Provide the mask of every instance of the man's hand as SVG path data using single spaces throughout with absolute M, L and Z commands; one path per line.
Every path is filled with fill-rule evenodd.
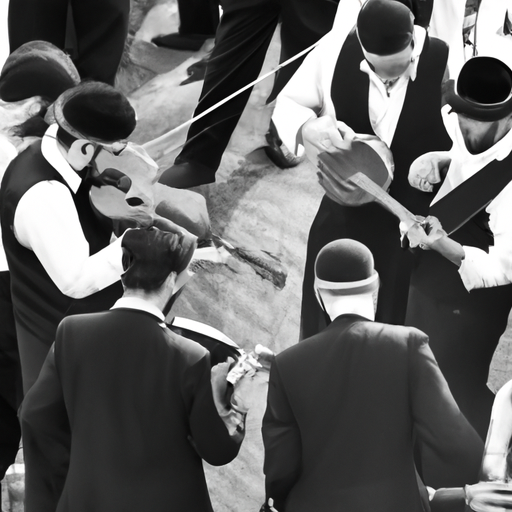
M 218 413 L 225 425 L 230 435 L 241 442 L 244 436 L 245 428 L 245 412 L 233 408 L 231 404 L 233 389 L 226 379 L 228 373 L 234 362 L 234 358 L 228 358 L 226 362 L 218 364 L 211 369 L 211 383 L 214 402 Z
M 410 185 L 424 192 L 432 192 L 435 184 L 440 183 L 442 179 L 445 175 L 452 159 L 448 156 L 448 152 L 430 152 L 419 157 L 411 164 L 408 177 Z
M 419 247 L 424 250 L 436 249 L 436 243 L 442 238 L 447 236 L 446 232 L 444 231 L 440 222 L 436 217 L 430 216 L 424 218 L 417 216 L 417 221 L 408 228 L 402 223 L 400 223 L 400 229 L 403 237 L 404 233 L 409 239 L 409 246 L 412 248 Z
M 337 122 L 330 116 L 326 115 L 308 120 L 301 128 L 302 140 L 305 150 L 306 155 L 311 162 L 317 165 L 317 158 L 319 153 L 324 151 L 328 152 L 333 151 L 338 148 L 345 148 L 343 132 L 348 139 L 354 132 L 344 123 Z
M 512 509 L 512 486 L 510 483 L 496 482 L 480 482 L 476 484 L 465 486 L 466 501 L 471 509 L 477 512 L 504 512 Z
M 256 370 L 251 370 L 248 372 L 235 384 L 233 394 L 231 398 L 231 403 L 234 408 L 242 413 L 246 413 L 249 409 L 258 405 L 259 404 L 265 404 L 268 390 L 269 375 L 269 371 L 263 368 Z

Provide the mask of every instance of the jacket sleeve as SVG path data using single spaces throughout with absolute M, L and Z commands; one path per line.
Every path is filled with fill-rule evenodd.
M 192 440 L 199 455 L 211 465 L 218 466 L 229 463 L 237 456 L 243 439 L 243 435 L 231 436 L 218 413 L 214 402 L 210 378 L 211 368 L 209 354 L 205 351 L 204 355 L 188 368 L 185 374 L 184 388 L 190 402 L 189 415 L 189 423 Z
M 55 512 L 65 481 L 69 465 L 69 457 L 71 442 L 71 432 L 60 381 L 55 362 L 55 343 L 51 349 L 43 366 L 37 381 L 24 398 L 20 414 L 21 420 L 26 473 L 25 478 L 25 512 Z
M 428 472 L 423 474 L 426 485 L 434 487 L 456 487 L 477 482 L 484 446 L 482 440 L 461 412 L 452 395 L 445 379 L 429 346 L 427 336 L 420 331 L 413 329 L 409 340 L 410 374 L 410 398 L 415 430 L 422 458 L 428 453 L 429 461 L 433 461 L 444 470 L 436 474 L 437 483 L 428 481 Z M 438 479 L 444 479 L 441 483 Z
M 269 386 L 267 401 L 267 407 L 263 418 L 262 431 L 265 452 L 264 471 L 265 475 L 266 499 L 272 498 L 276 509 L 280 511 L 284 509 L 287 496 L 300 475 L 302 462 L 301 453 L 302 452 L 300 431 L 293 414 L 280 377 L 277 360 L 274 360 L 270 371 Z

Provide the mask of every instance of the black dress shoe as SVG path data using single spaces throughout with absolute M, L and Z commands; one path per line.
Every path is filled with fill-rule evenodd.
M 163 172 L 158 181 L 163 184 L 171 187 L 183 189 L 195 187 L 201 185 L 215 182 L 215 170 L 196 162 L 183 162 L 175 164 Z
M 272 120 L 269 127 L 269 130 L 265 136 L 268 145 L 263 148 L 268 158 L 278 167 L 283 169 L 295 167 L 301 162 L 301 158 L 296 156 L 285 146 L 279 136 L 276 128 Z
M 194 63 L 190 66 L 187 69 L 188 78 L 181 82 L 179 86 L 184 85 L 198 81 L 204 80 L 205 77 L 207 64 L 210 56 L 211 51 L 202 59 Z
M 155 37 L 151 40 L 155 45 L 168 48 L 180 50 L 199 51 L 207 39 L 215 38 L 215 34 L 185 34 L 173 33 L 167 35 Z

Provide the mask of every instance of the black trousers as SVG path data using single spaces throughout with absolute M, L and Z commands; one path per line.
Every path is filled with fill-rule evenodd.
M 282 38 L 281 61 L 285 60 L 314 43 L 330 30 L 336 13 L 337 3 L 332 0 L 222 0 L 223 14 L 216 36 L 215 47 L 208 63 L 205 80 L 195 115 L 200 113 L 257 78 L 261 70 L 271 40 L 280 18 L 282 21 Z M 192 125 L 189 130 L 186 144 L 176 159 L 176 163 L 197 162 L 210 169 L 212 174 L 212 182 L 228 143 L 252 91 L 248 90 Z M 301 63 L 297 61 L 279 72 L 270 99 L 274 99 Z
M 219 21 L 219 5 L 217 0 L 177 0 L 180 20 L 179 31 L 180 35 L 196 34 L 207 35 L 215 34 Z
M 10 279 L 9 272 L 3 270 L 0 274 L 0 479 L 2 479 L 7 469 L 14 461 L 18 448 L 21 435 L 20 426 L 17 415 L 17 411 L 22 399 L 22 391 L 20 361 L 19 359 L 10 289 Z
M 216 36 L 216 44 L 208 63 L 202 92 L 194 116 L 199 114 L 257 78 L 260 72 L 269 45 L 277 24 L 281 19 L 281 49 L 280 62 L 284 61 L 312 45 L 331 29 L 339 0 L 220 0 L 224 12 Z M 223 154 L 250 96 L 251 89 L 238 96 L 195 123 L 189 129 L 186 143 L 175 163 L 196 162 L 202 165 L 201 174 L 205 172 L 204 166 L 209 170 L 213 182 Z M 427 26 L 432 12 L 433 0 L 399 0 L 413 10 L 416 24 Z M 279 71 L 272 91 L 268 100 L 272 102 L 301 64 L 303 57 Z
M 11 52 L 28 41 L 37 40 L 49 41 L 61 49 L 65 49 L 68 14 L 68 5 L 71 5 L 77 44 L 76 55 L 73 59 L 81 77 L 102 81 L 113 85 L 116 74 L 123 52 L 128 29 L 130 6 L 130 0 L 10 0 L 8 15 L 9 42 Z

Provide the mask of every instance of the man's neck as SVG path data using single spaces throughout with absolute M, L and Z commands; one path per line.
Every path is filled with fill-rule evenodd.
M 132 289 L 125 289 L 123 294 L 123 298 L 136 298 L 144 301 L 152 305 L 162 311 L 168 301 L 168 297 L 164 297 L 162 293 L 156 292 L 147 292 L 142 290 Z

